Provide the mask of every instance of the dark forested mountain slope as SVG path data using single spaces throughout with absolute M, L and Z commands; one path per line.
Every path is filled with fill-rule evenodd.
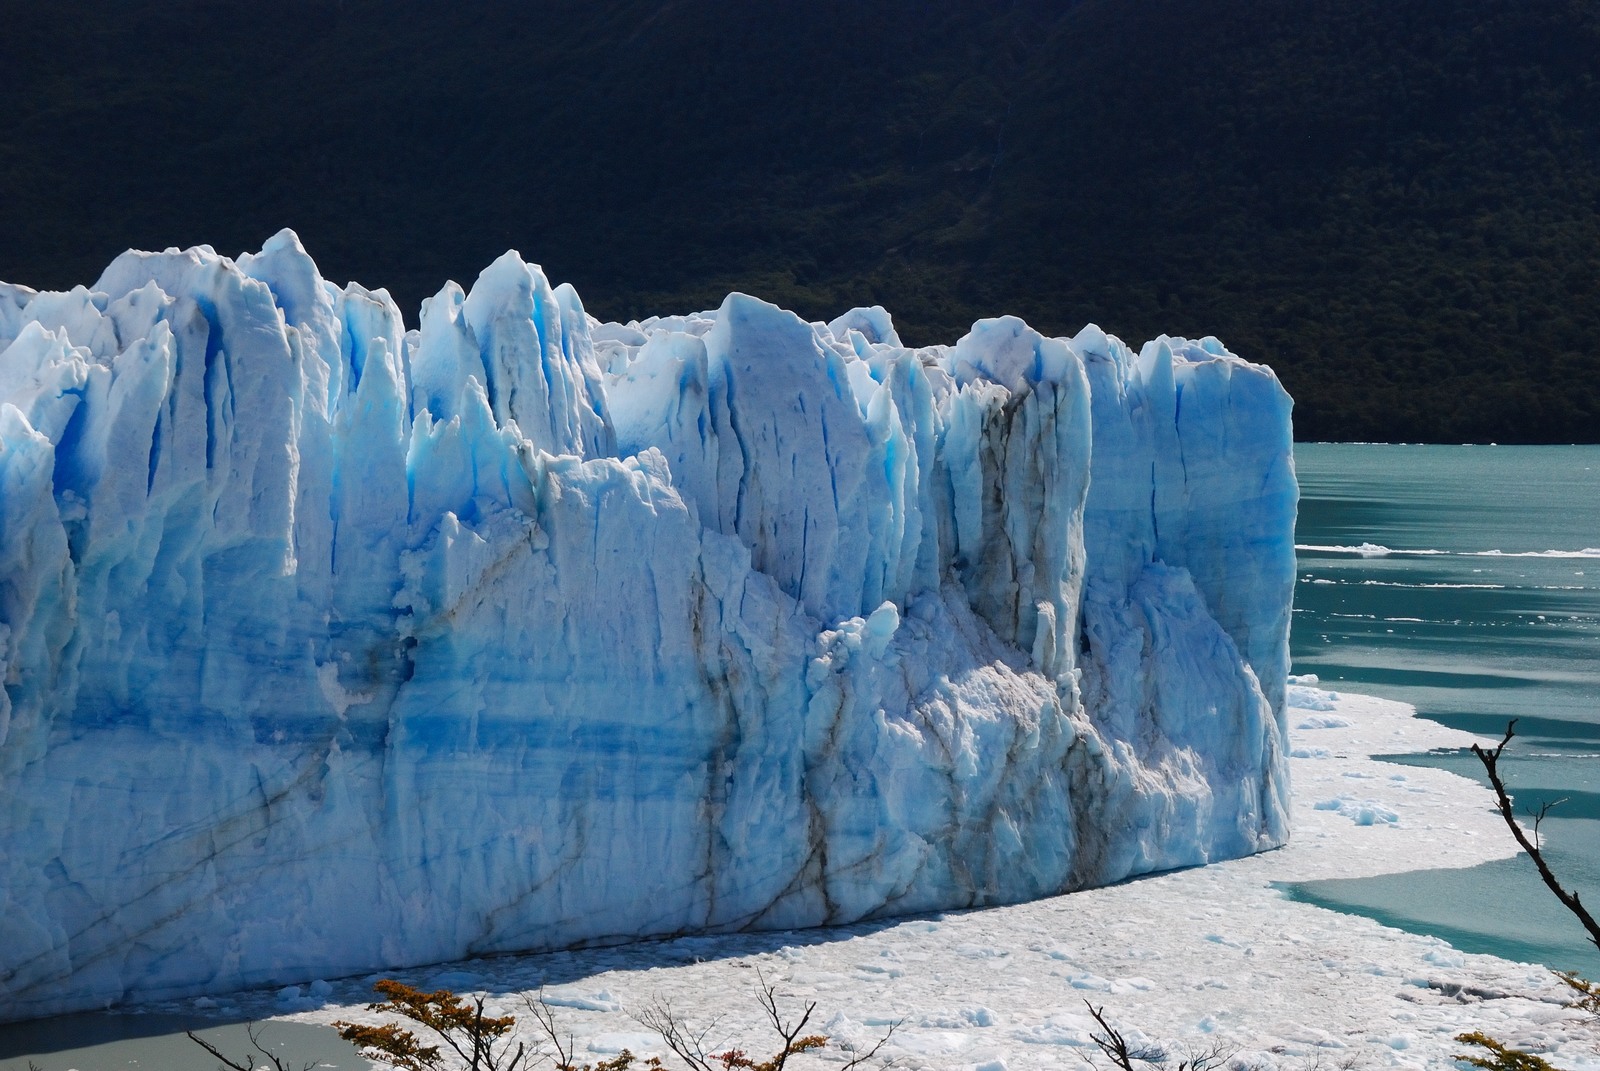
M 1136 343 L 1159 332 L 1218 335 L 1242 355 L 1272 363 L 1296 397 L 1301 438 L 1596 442 L 1600 425 L 1600 5 L 1574 0 L 1080 0 L 1076 3 L 740 2 L 717 0 L 440 4 L 425 0 L 338 0 L 262 5 L 212 0 L 89 0 L 71 5 L 0 3 L 0 279 L 47 287 L 89 280 L 121 248 L 208 242 L 227 253 L 253 248 L 282 225 L 295 226 L 328 275 L 388 286 L 409 313 L 448 276 L 464 281 L 511 245 L 578 287 L 594 313 L 610 319 L 714 305 L 729 288 L 746 289 L 816 318 L 871 301 L 889 306 L 908 341 L 953 341 L 975 317 L 1013 311 L 1054 333 L 1092 320 Z

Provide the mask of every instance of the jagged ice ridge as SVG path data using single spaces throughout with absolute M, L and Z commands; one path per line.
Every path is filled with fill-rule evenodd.
M 1284 709 L 1295 499 L 1288 398 L 1270 371 L 1204 341 L 1161 337 L 1136 352 L 1091 325 L 1071 339 L 1045 338 L 1012 316 L 980 322 L 954 346 L 905 348 L 881 307 L 816 324 L 739 293 L 711 312 L 605 325 L 513 252 L 489 265 L 468 294 L 448 283 L 409 332 L 386 291 L 328 284 L 288 230 L 234 261 L 205 248 L 120 255 L 93 286 L 55 294 L 0 283 L 0 1018 L 590 941 L 708 930 L 794 927 L 1012 901 L 1269 848 L 1287 837 Z

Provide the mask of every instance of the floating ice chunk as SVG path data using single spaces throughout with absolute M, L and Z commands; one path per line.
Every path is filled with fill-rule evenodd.
M 622 1005 L 615 995 L 605 989 L 588 993 L 563 990 L 548 990 L 542 992 L 541 997 L 545 1003 L 555 1007 L 562 1007 L 592 1011 L 612 1012 L 621 1010 Z
M 1079 972 L 1067 976 L 1067 983 L 1075 989 L 1085 990 L 1108 991 L 1112 988 L 1112 981 L 1091 972 Z
M 1313 688 L 1301 686 L 1291 686 L 1287 691 L 1287 704 L 1290 708 L 1317 711 L 1330 711 L 1335 709 L 1335 695 Z
M 1349 727 L 1351 723 L 1348 719 L 1338 714 L 1326 713 L 1318 713 L 1300 720 L 1296 725 L 1296 729 L 1303 730 L 1332 729 Z M 1336 708 L 1330 703 L 1327 707 L 1321 709 L 1332 710 Z
M 664 1051 L 664 1045 L 659 1035 L 653 1033 L 640 1031 L 612 1031 L 595 1035 L 587 1040 L 586 1048 L 590 1052 L 602 1055 L 616 1055 L 626 1050 L 641 1058 Z
M 1362 826 L 1397 824 L 1400 820 L 1399 814 L 1381 802 L 1373 800 L 1359 800 L 1349 796 L 1342 796 L 1316 802 L 1314 808 L 1321 811 L 1334 811 L 1348 818 L 1357 825 Z

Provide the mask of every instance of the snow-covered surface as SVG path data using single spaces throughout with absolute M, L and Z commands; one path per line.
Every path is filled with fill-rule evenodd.
M 1338 1067 L 1455 1068 L 1456 1034 L 1477 1028 L 1578 1071 L 1600 1067 L 1592 1030 L 1558 1004 L 1563 991 L 1543 967 L 1457 951 L 1444 942 L 1283 898 L 1270 884 L 1468 865 L 1512 854 L 1488 789 L 1445 771 L 1375 762 L 1368 755 L 1462 746 L 1475 738 L 1416 718 L 1401 704 L 1315 690 L 1311 678 L 1296 694 L 1338 714 L 1344 724 L 1293 730 L 1294 835 L 1286 847 L 1256 856 L 1018 905 L 825 930 L 687 938 L 615 948 L 465 962 L 399 976 L 414 984 L 488 993 L 494 1006 L 519 1013 L 519 992 L 543 991 L 587 1060 L 630 1046 L 636 1053 L 660 1051 L 661 1045 L 631 1015 L 662 999 L 697 1023 L 722 1015 L 716 1036 L 754 1049 L 766 1034 L 753 997 L 758 969 L 794 1007 L 814 999 L 826 1031 L 842 1042 L 864 1042 L 901 1023 L 884 1052 L 907 1068 L 1082 1068 L 1092 1026 L 1083 1001 L 1089 999 L 1132 1037 L 1141 1034 L 1176 1053 L 1217 1043 L 1275 1068 Z M 337 982 L 327 1005 L 263 993 L 234 995 L 223 1003 L 232 1012 L 326 1023 L 338 1018 L 379 1021 L 360 1006 L 371 978 Z M 1394 821 L 1367 824 L 1353 807 L 1325 808 L 1334 799 L 1390 813 Z
M 880 307 L 815 324 L 741 293 L 709 312 L 605 326 L 513 252 L 489 265 L 469 291 L 448 283 L 408 332 L 386 291 L 324 281 L 291 231 L 235 261 L 206 248 L 120 255 L 93 286 L 55 294 L 0 287 L 0 1018 L 485 954 L 681 932 L 785 928 L 1016 901 L 1275 846 L 1287 832 L 1283 727 L 1295 500 L 1288 398 L 1270 371 L 1229 354 L 1216 339 L 1157 338 L 1136 352 L 1091 325 L 1071 339 L 1043 337 L 1012 316 L 982 321 L 952 346 L 906 349 Z

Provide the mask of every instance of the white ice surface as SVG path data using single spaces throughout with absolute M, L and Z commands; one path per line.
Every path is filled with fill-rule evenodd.
M 792 1003 L 815 1000 L 826 1031 L 843 1040 L 873 1038 L 894 1021 L 903 1024 L 884 1051 L 906 1068 L 1082 1068 L 1091 1027 L 1083 1000 L 1104 1007 L 1112 1022 L 1180 1052 L 1219 1041 L 1274 1068 L 1334 1067 L 1455 1068 L 1456 1034 L 1478 1029 L 1577 1071 L 1600 1067 L 1591 1032 L 1557 1003 L 1563 991 L 1543 967 L 1458 951 L 1441 941 L 1283 898 L 1270 884 L 1472 865 L 1513 853 L 1487 789 L 1449 772 L 1377 762 L 1367 756 L 1462 746 L 1476 738 L 1414 717 L 1400 704 L 1354 695 L 1332 696 L 1300 684 L 1339 713 L 1346 725 L 1291 731 L 1296 796 L 1293 837 L 1286 847 L 1256 856 L 1019 905 L 824 930 L 689 938 L 606 949 L 475 961 L 399 975 L 413 984 L 487 993 L 492 1006 L 519 1012 L 519 993 L 543 990 L 586 1059 L 629 1046 L 638 1054 L 662 1048 L 630 1015 L 659 997 L 701 1022 L 713 1011 L 724 1016 L 717 1035 L 752 1050 L 765 1035 L 753 997 L 758 968 Z M 361 1007 L 371 978 L 338 982 L 328 1004 L 290 1015 L 304 1021 L 379 1020 Z M 1352 785 L 1398 820 L 1368 826 L 1315 805 Z M 224 1007 L 254 1015 L 293 1012 L 266 991 L 227 998 Z

